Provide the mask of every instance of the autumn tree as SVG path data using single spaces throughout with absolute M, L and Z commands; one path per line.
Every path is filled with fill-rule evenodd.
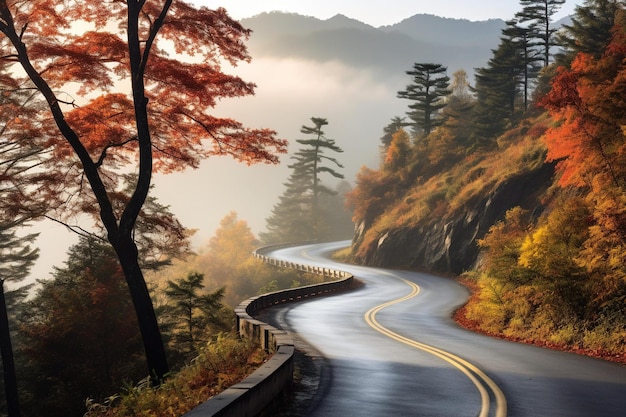
M 21 84 L 20 80 L 14 78 L 11 63 L 0 58 L 0 224 L 17 223 L 40 216 L 49 209 L 56 207 L 59 203 L 57 196 L 61 180 L 57 173 L 41 168 L 53 158 L 50 138 L 42 137 L 41 130 L 47 116 L 41 112 L 44 102 L 38 94 Z
M 616 25 L 613 39 L 606 48 L 603 58 L 597 59 L 590 54 L 581 53 L 576 57 L 570 69 L 562 68 L 553 81 L 553 88 L 541 103 L 562 123 L 550 131 L 547 137 L 548 143 L 548 159 L 557 162 L 562 174 L 560 181 L 560 185 L 590 186 L 598 189 L 609 186 L 623 189 L 626 183 L 626 171 L 623 161 L 624 139 L 622 110 L 626 107 L 621 99 L 626 90 L 622 82 L 626 69 L 624 62 L 626 55 L 626 32 L 625 13 L 620 13 L 620 23 Z
M 595 291 L 599 305 L 610 306 L 615 313 L 626 295 L 626 212 L 626 165 L 623 160 L 626 149 L 626 133 L 624 129 L 626 105 L 623 99 L 626 95 L 626 11 L 621 9 L 616 13 L 612 39 L 602 48 L 603 54 L 579 52 L 569 68 L 561 67 L 554 79 L 552 89 L 542 102 L 559 124 L 547 132 L 548 160 L 556 162 L 559 173 L 558 183 L 564 188 L 575 188 L 583 195 L 590 206 L 592 215 L 587 220 L 588 236 L 577 259 L 577 264 L 585 267 L 588 274 L 594 277 Z
M 562 315 L 571 314 L 583 319 L 590 299 L 587 284 L 588 276 L 577 261 L 580 251 L 588 237 L 590 211 L 587 203 L 579 197 L 562 199 L 544 219 L 533 232 L 528 235 L 520 247 L 518 264 L 526 269 L 532 283 L 543 291 L 547 297 L 552 297 L 548 301 L 557 308 L 568 312 Z
M 289 288 L 294 280 L 299 280 L 303 283 L 314 283 L 308 277 L 288 269 L 273 267 L 253 257 L 253 251 L 261 245 L 246 221 L 237 217 L 237 213 L 230 211 L 221 221 L 213 236 L 194 253 L 190 254 L 184 259 L 175 260 L 170 267 L 163 268 L 148 275 L 149 282 L 156 286 L 155 293 L 160 295 L 166 290 L 168 281 L 196 273 L 202 274 L 204 287 L 198 293 L 202 295 L 212 293 L 225 286 L 222 302 L 229 308 L 234 308 L 245 299 L 257 295 L 260 289 L 267 286 L 268 282 L 275 281 L 277 288 Z M 166 298 L 162 304 L 166 304 Z
M 261 162 L 276 163 L 276 155 L 285 151 L 286 142 L 275 139 L 274 132 L 264 129 L 248 129 L 231 119 L 213 117 L 209 112 L 220 98 L 244 96 L 253 93 L 255 85 L 221 72 L 221 62 L 233 64 L 250 59 L 244 43 L 250 32 L 228 16 L 224 9 L 197 8 L 182 1 L 137 1 L 104 3 L 36 0 L 28 2 L 1 1 L 0 8 L 1 55 L 4 62 L 14 63 L 12 78 L 15 84 L 37 91 L 46 104 L 45 115 L 34 136 L 40 140 L 53 140 L 55 157 L 46 170 L 63 173 L 61 196 L 66 203 L 62 209 L 63 218 L 82 212 L 93 214 L 102 222 L 108 240 L 116 252 L 129 287 L 139 322 L 150 374 L 160 381 L 169 370 L 155 314 L 141 268 L 134 233 L 142 207 L 148 196 L 153 171 L 169 172 L 197 166 L 200 160 L 209 155 L 228 155 L 247 163 Z M 137 178 L 124 202 L 118 206 L 111 193 L 119 191 L 120 172 L 135 172 Z
M 519 207 L 515 207 L 506 212 L 504 219 L 495 223 L 489 230 L 485 237 L 477 241 L 478 245 L 484 252 L 484 260 L 482 267 L 488 274 L 506 284 L 512 284 L 516 286 L 527 284 L 530 281 L 529 274 L 519 266 L 519 259 L 522 245 L 528 234 L 531 229 L 530 221 L 528 212 Z
M 403 170 L 405 170 L 409 163 L 412 155 L 411 148 L 411 142 L 408 134 L 404 129 L 400 129 L 392 136 L 392 140 L 387 151 L 381 167 L 383 171 L 395 174 Z
M 327 153 L 331 152 L 342 153 L 342 149 L 336 145 L 334 139 L 326 138 L 322 129 L 328 122 L 326 118 L 312 117 L 313 126 L 302 126 L 301 133 L 312 136 L 310 139 L 299 139 L 295 141 L 303 146 L 291 157 L 295 162 L 289 165 L 291 172 L 290 176 L 285 186 L 285 191 L 279 198 L 279 202 L 274 206 L 271 216 L 266 220 L 267 226 L 267 233 L 260 235 L 265 242 L 280 242 L 318 239 L 322 237 L 323 220 L 319 203 L 321 194 L 334 195 L 335 191 L 323 184 L 321 175 L 326 174 L 339 179 L 343 179 L 343 175 L 335 168 L 343 168 L 339 161 Z
M 414 148 L 411 142 L 409 135 L 404 129 L 400 129 L 392 136 L 392 140 L 377 171 L 363 166 L 356 177 L 356 187 L 346 194 L 346 204 L 353 213 L 353 221 L 356 226 L 357 239 L 364 229 L 374 222 L 377 217 L 384 213 L 385 209 L 392 205 L 394 201 L 406 191 L 411 182 L 411 166 L 414 156 Z
M 91 238 L 80 238 L 79 242 L 68 250 L 68 258 L 63 266 L 55 268 L 52 279 L 40 282 L 37 291 L 25 307 L 20 324 L 20 354 L 28 359 L 24 373 L 29 393 L 27 406 L 29 415 L 64 416 L 83 416 L 85 398 L 103 398 L 118 392 L 124 381 L 137 381 L 145 376 L 142 360 L 142 346 L 140 334 L 122 269 L 112 248 L 102 240 Z
M 428 63 L 415 63 L 412 69 L 405 72 L 412 77 L 412 83 L 407 85 L 406 89 L 398 92 L 397 97 L 410 100 L 409 109 L 407 113 L 413 124 L 414 133 L 423 132 L 426 137 L 436 127 L 442 123 L 442 119 L 437 117 L 438 111 L 442 109 L 446 104 L 444 99 L 450 94 L 449 85 L 450 78 L 446 75 L 447 67 L 440 64 Z
M 380 138 L 381 144 L 381 155 L 384 157 L 391 142 L 394 134 L 401 129 L 403 129 L 411 124 L 407 122 L 404 117 L 396 116 L 391 119 L 388 125 L 383 128 L 384 135 Z

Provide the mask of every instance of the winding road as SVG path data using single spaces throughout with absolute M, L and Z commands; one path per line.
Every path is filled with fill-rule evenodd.
M 309 415 L 329 417 L 359 416 L 394 417 L 404 416 L 437 417 L 626 417 L 626 367 L 604 361 L 483 336 L 461 328 L 451 318 L 452 312 L 467 299 L 468 291 L 453 280 L 423 273 L 371 268 L 337 263 L 328 259 L 328 254 L 339 248 L 347 246 L 350 242 L 337 242 L 276 250 L 266 254 L 271 257 L 292 262 L 332 268 L 349 272 L 365 284 L 356 290 L 339 295 L 286 305 L 271 310 L 282 324 L 326 358 L 330 374 Z

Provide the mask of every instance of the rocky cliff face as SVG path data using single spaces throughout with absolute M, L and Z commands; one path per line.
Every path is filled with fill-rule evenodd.
M 537 169 L 519 174 L 501 182 L 491 190 L 487 190 L 483 197 L 477 198 L 458 210 L 442 218 L 432 218 L 416 227 L 391 230 L 380 236 L 377 247 L 370 250 L 362 261 L 368 265 L 386 267 L 406 267 L 429 270 L 442 273 L 459 274 L 473 267 L 477 260 L 479 251 L 475 240 L 481 239 L 493 224 L 504 218 L 506 211 L 517 206 L 529 210 L 535 215 L 539 215 L 543 209 L 541 198 L 552 183 L 555 167 L 551 164 L 545 164 Z M 354 241 L 357 245 L 365 230 L 362 226 L 357 229 Z

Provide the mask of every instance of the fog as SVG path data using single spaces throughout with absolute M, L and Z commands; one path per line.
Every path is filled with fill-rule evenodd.
M 379 143 L 383 128 L 394 115 L 403 114 L 406 104 L 395 98 L 396 85 L 374 80 L 367 71 L 349 68 L 337 62 L 319 64 L 311 61 L 261 59 L 236 70 L 244 79 L 254 81 L 258 86 L 256 95 L 249 98 L 224 101 L 215 112 L 221 116 L 232 117 L 251 127 L 266 127 L 276 130 L 280 138 L 290 140 L 289 152 L 295 152 L 299 145 L 294 140 L 304 137 L 299 131 L 303 124 L 311 125 L 310 117 L 325 117 L 329 123 L 324 129 L 326 137 L 334 139 L 344 152 L 336 156 L 344 166 L 343 173 L 352 184 L 355 175 L 362 165 L 377 165 Z M 156 193 L 162 203 L 169 205 L 187 227 L 199 229 L 199 239 L 210 237 L 222 217 L 232 210 L 236 211 L 240 218 L 247 221 L 255 233 L 264 230 L 264 220 L 282 192 L 289 173 L 287 166 L 291 161 L 289 155 L 283 155 L 280 166 L 266 165 L 247 166 L 236 162 L 229 157 L 216 157 L 206 160 L 198 170 L 173 175 L 159 176 L 155 179 Z
M 279 138 L 288 139 L 290 154 L 298 149 L 297 139 L 303 138 L 299 131 L 302 125 L 311 125 L 310 117 L 325 117 L 329 123 L 324 129 L 326 137 L 334 139 L 345 152 L 336 156 L 344 166 L 342 171 L 347 181 L 353 184 L 355 175 L 363 165 L 374 167 L 378 165 L 378 151 L 383 128 L 395 115 L 404 115 L 407 103 L 395 97 L 397 91 L 404 88 L 407 83 L 402 69 L 396 78 L 376 79 L 368 68 L 354 68 L 337 61 L 323 63 L 296 59 L 277 59 L 261 58 L 227 71 L 257 84 L 255 96 L 221 101 L 215 110 L 215 115 L 234 118 L 249 127 L 276 129 Z M 235 211 L 241 220 L 247 221 L 255 235 L 265 230 L 265 222 L 283 189 L 283 183 L 288 179 L 290 156 L 283 154 L 280 165 L 263 164 L 248 166 L 227 156 L 210 158 L 204 161 L 198 169 L 154 177 L 155 194 L 161 203 L 169 206 L 185 227 L 198 230 L 192 242 L 196 248 L 208 241 L 218 226 L 221 219 L 231 211 Z M 61 266 L 65 260 L 68 247 L 77 241 L 77 237 L 62 226 L 47 221 L 30 228 L 41 233 L 37 243 L 42 253 L 30 276 L 35 279 L 47 279 L 53 265 Z M 328 185 L 334 184 L 330 179 L 326 179 Z

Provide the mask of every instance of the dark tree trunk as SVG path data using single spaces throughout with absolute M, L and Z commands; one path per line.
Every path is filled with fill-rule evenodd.
M 20 413 L 19 400 L 16 375 L 13 352 L 9 327 L 7 308 L 3 283 L 0 283 L 0 351 L 2 358 L 3 372 L 4 376 L 6 400 L 7 404 L 8 417 L 19 417 Z
M 169 370 L 167 359 L 153 304 L 138 261 L 137 247 L 131 238 L 122 238 L 123 242 L 111 242 L 117 254 L 126 279 L 137 317 L 146 355 L 149 371 L 154 384 L 158 384 L 163 381 Z

